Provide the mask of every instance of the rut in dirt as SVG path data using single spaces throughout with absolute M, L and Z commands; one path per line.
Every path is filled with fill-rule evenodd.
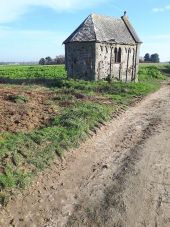
M 103 183 L 106 186 L 99 192 L 93 192 L 90 196 L 83 188 L 82 190 L 79 202 L 75 206 L 74 211 L 67 222 L 67 226 L 109 226 L 122 227 L 126 226 L 130 227 L 143 226 L 154 226 L 166 227 L 170 226 L 170 154 L 170 118 L 169 114 L 170 106 L 170 94 L 168 94 L 168 100 L 162 100 L 158 99 L 154 104 L 156 108 L 157 112 L 145 113 L 148 119 L 148 124 L 132 148 L 128 147 L 128 141 L 125 141 L 126 147 L 126 153 L 125 157 L 121 159 L 120 157 L 113 161 L 110 165 L 115 165 L 115 161 L 118 166 L 113 174 L 109 170 L 108 173 L 110 180 L 103 179 Z M 101 177 L 99 173 L 96 178 Z

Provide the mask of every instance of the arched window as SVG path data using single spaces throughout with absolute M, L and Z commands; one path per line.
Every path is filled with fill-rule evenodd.
M 115 63 L 117 63 L 117 48 L 114 49 L 115 59 Z
M 117 49 L 116 47 L 114 51 L 115 55 L 115 63 L 121 63 L 121 51 L 122 53 L 121 48 Z
M 121 49 L 120 47 L 118 51 L 117 62 L 120 63 L 121 63 Z

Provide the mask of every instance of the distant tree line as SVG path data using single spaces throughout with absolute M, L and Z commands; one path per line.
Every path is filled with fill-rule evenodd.
M 39 64 L 42 65 L 58 65 L 65 64 L 65 57 L 61 55 L 59 56 L 57 56 L 53 59 L 49 56 L 45 58 L 41 58 L 39 61 Z
M 149 55 L 151 54 L 147 53 L 146 53 L 144 57 L 144 62 L 158 63 L 160 62 L 160 59 L 158 54 L 157 53 Z

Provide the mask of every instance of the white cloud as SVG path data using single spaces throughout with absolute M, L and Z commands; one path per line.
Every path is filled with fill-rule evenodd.
M 170 10 L 170 5 L 166 5 L 168 6 L 157 8 L 153 8 L 153 10 L 152 8 L 153 12 L 158 13 L 158 12 L 162 12 Z
M 27 12 L 28 11 L 30 7 L 37 6 L 48 7 L 53 9 L 57 11 L 61 11 L 76 10 L 82 9 L 105 1 L 103 0 L 87 0 L 83 1 L 77 0 L 4 0 L 6 1 L 1 0 L 0 7 L 0 23 L 4 23 L 12 21 L 16 19 Z

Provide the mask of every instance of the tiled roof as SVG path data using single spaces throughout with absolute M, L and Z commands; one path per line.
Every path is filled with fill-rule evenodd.
M 89 15 L 82 24 L 64 41 L 64 44 L 72 42 L 86 42 L 90 41 L 103 42 L 115 43 L 124 44 L 130 44 L 141 43 L 141 42 L 136 33 L 134 29 L 130 23 L 127 16 L 123 16 L 122 18 L 116 18 L 94 14 Z

